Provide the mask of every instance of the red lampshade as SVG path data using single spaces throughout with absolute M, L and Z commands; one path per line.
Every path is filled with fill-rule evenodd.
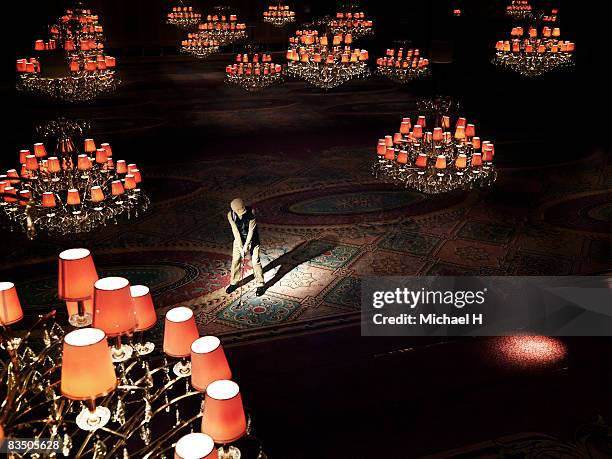
M 412 136 L 415 138 L 422 138 L 423 134 L 423 132 L 422 125 L 418 124 L 416 124 L 413 129 Z
M 0 282 L 0 324 L 5 325 L 9 325 L 17 322 L 23 318 L 23 313 L 15 286 L 12 282 Z
M 393 140 L 392 136 L 388 135 L 386 136 L 385 137 L 385 145 L 388 147 L 392 147 L 393 145 Z
M 66 201 L 68 205 L 77 205 L 81 203 L 79 193 L 77 189 L 69 189 L 67 193 L 67 201 Z
M 94 285 L 94 311 L 93 326 L 102 330 L 109 336 L 119 336 L 130 332 L 135 329 L 136 323 L 131 295 L 128 280 L 120 277 L 108 277 L 97 280 Z
M 450 117 L 445 115 L 446 116 L 442 116 L 442 122 L 441 120 L 442 128 L 447 129 L 450 127 Z
M 433 133 L 433 137 L 432 137 L 434 141 L 441 141 L 443 138 L 443 131 L 441 127 L 435 127 Z
M 92 153 L 95 152 L 97 148 L 93 139 L 85 139 L 84 144 L 84 151 L 88 153 Z
M 37 51 L 45 50 L 45 44 L 43 40 L 36 40 L 35 43 L 34 49 Z
M 61 371 L 61 392 L 63 396 L 75 400 L 91 400 L 109 394 L 117 387 L 117 379 L 114 366 L 111 359 L 111 354 L 104 331 L 94 328 L 80 328 L 65 335 L 63 345 Z
M 47 152 L 43 143 L 37 143 L 35 144 L 34 145 L 34 153 L 37 158 L 47 157 Z
M 473 124 L 467 124 L 466 128 L 465 129 L 465 135 L 468 137 L 474 137 L 475 133 L 475 125 Z
M 19 204 L 23 206 L 27 205 L 28 202 L 32 195 L 31 190 L 27 189 L 25 189 L 18 192 L 20 198 L 19 203 Z
M 231 379 L 231 372 L 223 348 L 219 339 L 213 336 L 205 336 L 195 340 L 191 345 L 191 382 L 193 387 L 200 392 L 205 392 L 209 384 L 217 380 L 226 379 Z
M 456 128 L 454 137 L 458 140 L 462 140 L 466 138 L 465 126 L 457 126 Z
M 426 117 L 422 115 L 420 117 L 419 115 L 416 124 L 419 125 L 424 128 L 425 126 L 426 128 Z
M 384 156 L 386 152 L 386 146 L 385 141 L 384 139 L 380 139 L 377 145 L 377 154 L 381 156 Z
M 20 161 L 19 159 L 20 164 L 25 164 L 27 160 L 27 156 L 28 156 L 31 154 L 29 150 L 27 150 L 23 149 L 25 150 L 20 150 L 19 155 Z
M 461 117 L 457 121 L 456 127 L 465 127 L 467 123 L 466 119 Z
M 446 167 L 446 157 L 443 155 L 438 155 L 436 159 L 435 168 L 438 169 L 445 169 Z
M 395 152 L 394 148 L 387 148 L 386 151 L 385 155 L 385 159 L 393 161 L 395 160 Z
M 77 168 L 82 171 L 90 170 L 92 166 L 91 161 L 88 155 L 84 154 L 80 154 L 77 158 Z
M 218 451 L 214 444 L 214 440 L 209 436 L 203 433 L 190 433 L 180 438 L 177 442 L 175 448 L 174 459 L 219 459 Z
M 137 285 L 130 287 L 130 291 L 134 307 L 136 322 L 136 326 L 135 331 L 144 331 L 153 327 L 157 320 L 156 313 L 151 294 L 149 288 L 143 285 Z
M 112 195 L 114 196 L 118 196 L 123 194 L 124 193 L 124 189 L 122 184 L 120 180 L 116 180 L 112 182 L 111 187 Z
M 471 164 L 473 167 L 477 167 L 482 165 L 482 157 L 481 153 L 473 153 L 471 161 Z
M 57 157 L 49 157 L 47 161 L 47 167 L 48 171 L 52 173 L 56 173 L 60 172 L 61 168 L 59 160 Z
M 410 122 L 408 121 L 402 121 L 400 125 L 400 133 L 401 133 L 405 135 L 409 134 L 411 126 Z
M 7 202 L 16 202 L 17 200 L 16 195 L 17 197 L 17 191 L 14 187 L 10 186 L 6 186 L 4 189 L 5 196 L 4 197 L 4 201 Z
M 166 354 L 173 357 L 186 357 L 190 355 L 191 351 L 191 345 L 199 336 L 198 330 L 192 310 L 186 307 L 177 307 L 170 310 L 166 313 L 164 328 L 164 336 L 163 349 Z
M 116 163 L 116 172 L 120 174 L 125 174 L 128 172 L 126 162 L 125 164 L 125 160 L 118 160 Z
M 230 443 L 242 437 L 246 432 L 246 419 L 238 384 L 229 380 L 218 380 L 208 385 L 205 397 L 205 408 L 202 419 L 202 432 L 211 436 L 216 443 Z
M 103 164 L 107 163 L 108 155 L 105 148 L 100 148 L 96 150 L 96 154 L 95 159 L 98 164 Z
M 44 192 L 42 195 L 42 203 L 43 207 L 55 207 L 56 205 L 55 195 L 51 192 Z
M 60 253 L 59 258 L 58 289 L 58 295 L 60 299 L 68 301 L 84 301 L 93 297 L 94 288 L 94 284 L 98 279 L 98 275 L 92 258 L 89 250 L 82 248 L 66 250 Z
M 132 171 L 132 175 L 133 175 L 136 182 L 136 184 L 138 184 L 142 182 L 142 177 L 140 171 L 137 169 L 133 169 Z
M 472 142 L 473 148 L 476 150 L 480 149 L 481 145 L 481 139 L 478 137 L 473 137 Z
M 38 161 L 35 155 L 30 155 L 26 156 L 26 161 L 25 165 L 27 170 L 32 171 L 38 170 L 39 166 Z
M 130 174 L 125 175 L 124 185 L 124 189 L 128 190 L 132 190 L 136 188 L 137 186 L 136 181 L 134 175 Z
M 418 157 L 416 158 L 415 165 L 420 168 L 425 168 L 427 164 L 427 155 L 424 153 L 419 153 Z
M 455 164 L 458 169 L 462 169 L 466 167 L 467 163 L 467 158 L 465 154 L 459 154 L 456 159 L 455 162 Z
M 94 202 L 102 202 L 105 198 L 103 191 L 100 186 L 94 186 L 90 188 L 90 193 L 91 201 Z
M 108 157 L 112 157 L 112 149 L 109 143 L 102 143 L 99 147 L 105 149 Z
M 127 165 L 127 171 L 130 175 L 132 172 L 132 171 L 137 169 L 137 165 L 133 163 Z

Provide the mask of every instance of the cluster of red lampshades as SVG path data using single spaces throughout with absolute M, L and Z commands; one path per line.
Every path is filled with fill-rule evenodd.
M 570 41 L 565 41 L 559 40 L 560 34 L 560 28 L 544 26 L 540 37 L 537 30 L 534 26 L 528 29 L 526 38 L 523 27 L 513 27 L 511 31 L 512 40 L 501 40 L 496 42 L 495 50 L 505 52 L 518 52 L 523 51 L 527 53 L 543 53 L 548 52 L 555 53 L 564 52 L 572 53 L 575 49 L 575 43 Z
M 471 162 L 471 166 L 480 166 L 484 162 L 491 162 L 495 153 L 494 144 L 489 141 L 481 141 L 480 137 L 475 136 L 475 125 L 467 123 L 466 118 L 461 117 L 457 120 L 454 132 L 450 131 L 450 116 L 441 116 L 441 126 L 435 127 L 430 131 L 426 129 L 426 119 L 425 115 L 419 115 L 414 126 L 408 117 L 403 118 L 398 132 L 392 136 L 388 135 L 383 139 L 379 139 L 377 147 L 377 155 L 396 161 L 401 164 L 406 164 L 409 158 L 406 150 L 408 145 L 421 143 L 435 145 L 450 144 L 454 141 L 459 142 L 469 142 L 474 151 Z M 419 153 L 415 159 L 414 166 L 424 168 L 430 165 L 427 153 Z M 447 169 L 447 158 L 443 155 L 436 155 L 434 167 L 438 169 Z M 467 162 L 465 156 L 460 155 L 455 159 L 456 167 L 465 169 Z M 400 152 L 396 156 L 396 149 L 400 148 Z M 482 153 L 477 152 L 482 148 Z
M 226 73 L 230 75 L 240 75 L 244 74 L 249 75 L 264 75 L 280 73 L 283 67 L 279 64 L 273 64 L 271 54 L 262 53 L 264 54 L 256 53 L 250 56 L 246 53 L 236 55 L 236 62 L 226 67 Z
M 218 31 L 242 31 L 246 30 L 246 24 L 237 22 L 237 16 L 234 14 L 232 14 L 227 17 L 224 15 L 208 15 L 206 21 L 198 25 L 198 29 L 203 32 Z
M 5 176 L 0 175 L 0 192 L 6 193 L 5 202 L 15 202 L 17 196 L 21 197 L 20 204 L 25 205 L 32 196 L 32 191 L 26 187 L 17 193 L 17 188 L 12 186 L 19 183 L 18 177 L 33 179 L 41 174 L 50 177 L 48 181 L 50 189 L 55 181 L 60 182 L 60 174 L 74 170 L 80 171 L 84 174 L 93 169 L 95 163 L 99 169 L 111 171 L 124 175 L 124 180 L 114 180 L 111 184 L 111 191 L 113 196 L 121 196 L 127 190 L 135 190 L 142 181 L 142 176 L 136 164 L 127 164 L 125 160 L 119 160 L 115 163 L 112 157 L 112 149 L 109 143 L 102 143 L 98 149 L 93 139 L 85 139 L 84 146 L 85 153 L 78 155 L 76 164 L 68 157 L 48 156 L 45 146 L 41 143 L 34 144 L 33 155 L 30 150 L 24 149 L 19 151 L 20 173 L 15 169 L 8 170 Z M 82 196 L 77 188 L 67 189 L 66 204 L 71 205 L 81 204 L 81 199 L 87 199 L 94 203 L 102 202 L 105 198 L 102 186 L 96 185 L 89 187 L 89 196 Z M 41 206 L 51 208 L 57 205 L 57 193 L 50 191 L 43 191 L 41 197 Z
M 369 57 L 368 50 L 354 49 L 349 45 L 353 43 L 352 35 L 334 34 L 330 39 L 327 35 L 319 36 L 318 31 L 304 30 L 298 30 L 295 37 L 290 38 L 290 47 L 287 52 L 286 56 L 289 61 L 300 62 L 309 62 L 333 64 L 337 60 L 345 64 L 350 62 L 367 61 Z
M 189 6 L 174 6 L 171 12 L 167 14 L 168 21 L 174 21 L 186 19 L 200 20 L 202 16 L 201 13 L 194 11 L 193 7 Z
M 329 28 L 332 33 L 351 33 L 357 37 L 372 33 L 373 21 L 365 18 L 365 13 L 361 11 L 342 11 L 336 13 L 336 17 L 329 22 Z
M 424 68 L 429 66 L 429 60 L 421 56 L 419 49 L 410 49 L 404 50 L 403 48 L 399 48 L 396 53 L 396 49 L 386 49 L 386 56 L 378 58 L 376 62 L 378 66 L 386 67 L 390 67 L 402 69 L 409 69 Z
M 533 7 L 529 4 L 528 0 L 512 0 L 511 4 L 506 7 L 506 14 L 518 18 L 525 17 L 531 14 Z
M 58 296 L 67 303 L 68 308 L 76 311 L 76 305 L 86 303 L 86 308 L 93 317 L 92 327 L 81 328 L 66 334 L 64 338 L 61 369 L 61 393 L 68 399 L 92 402 L 116 389 L 118 383 L 112 355 L 107 339 L 150 329 L 155 325 L 157 318 L 152 298 L 148 287 L 140 285 L 131 285 L 127 279 L 119 277 L 99 278 L 91 253 L 86 248 L 64 250 L 59 257 L 58 286 Z M 191 358 L 191 383 L 194 389 L 205 394 L 205 408 L 202 419 L 201 431 L 211 438 L 210 449 L 200 456 L 194 456 L 179 453 L 185 448 L 193 447 L 201 437 L 183 440 L 177 448 L 178 457 L 217 457 L 212 443 L 225 444 L 236 440 L 246 433 L 246 418 L 238 385 L 230 379 L 232 375 L 220 340 L 213 336 L 200 337 L 192 310 L 185 307 L 177 307 L 167 312 L 165 320 L 163 350 L 169 356 L 176 358 Z M 15 286 L 12 282 L 0 282 L 0 324 L 7 326 L 20 321 L 24 315 Z M 89 412 L 94 412 L 96 408 L 90 404 Z M 98 407 L 102 413 L 106 408 Z
M 280 26 L 287 24 L 287 23 L 295 21 L 295 11 L 290 10 L 289 5 L 269 5 L 267 10 L 263 12 L 264 22 L 269 22 L 275 25 Z

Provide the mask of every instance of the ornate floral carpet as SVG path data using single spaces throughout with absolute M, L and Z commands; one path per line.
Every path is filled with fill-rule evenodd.
M 110 227 L 86 241 L 37 241 L 32 244 L 3 244 L 1 251 L 6 264 L 1 277 L 17 282 L 24 304 L 34 313 L 60 305 L 55 295 L 56 256 L 63 248 L 82 244 L 91 248 L 101 275 L 120 275 L 151 287 L 160 313 L 175 305 L 193 306 L 202 332 L 239 339 L 260 338 L 291 330 L 341 323 L 356 319 L 360 301 L 359 278 L 365 274 L 540 275 L 588 274 L 609 269 L 610 197 L 606 190 L 605 173 L 598 165 L 602 158 L 590 157 L 579 163 L 554 165 L 554 176 L 544 167 L 502 168 L 498 183 L 490 190 L 428 196 L 378 183 L 369 174 L 371 151 L 335 148 L 316 155 L 316 160 L 285 158 L 280 168 L 274 155 L 234 157 L 231 166 L 226 159 L 210 160 L 147 169 L 146 183 L 155 205 L 138 220 Z M 248 261 L 245 266 L 245 286 L 229 296 L 223 292 L 229 280 L 231 237 L 225 216 L 229 200 L 239 194 L 257 210 L 262 242 L 262 254 L 267 290 L 264 296 L 256 298 Z M 579 169 L 580 174 L 567 181 L 565 174 Z M 549 173 L 546 183 L 539 179 Z M 161 323 L 153 334 L 161 333 Z

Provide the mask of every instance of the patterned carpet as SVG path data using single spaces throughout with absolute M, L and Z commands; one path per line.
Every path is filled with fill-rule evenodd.
M 460 192 L 441 196 L 427 196 L 375 183 L 369 172 L 371 151 L 338 148 L 317 154 L 316 160 L 286 158 L 281 169 L 273 156 L 243 156 L 231 168 L 225 159 L 212 160 L 147 169 L 147 182 L 155 205 L 137 221 L 106 229 L 91 240 L 81 242 L 40 240 L 34 243 L 35 250 L 21 244 L 7 244 L 1 248 L 3 258 L 11 261 L 1 276 L 15 281 L 29 310 L 39 312 L 59 304 L 55 296 L 55 258 L 62 248 L 83 244 L 91 248 L 102 275 L 121 275 L 151 287 L 160 313 L 177 304 L 193 306 L 202 332 L 238 338 L 274 336 L 286 327 L 308 327 L 356 319 L 360 301 L 359 278 L 364 275 L 421 274 L 543 275 L 586 274 L 608 269 L 610 215 L 609 196 L 605 190 L 605 171 L 598 167 L 597 158 L 588 158 L 580 168 L 582 174 L 571 181 L 563 180 L 565 169 L 557 165 L 545 184 L 538 178 L 547 173 L 545 167 L 502 169 L 498 183 L 489 191 Z M 258 210 L 267 293 L 261 298 L 255 296 L 248 262 L 245 287 L 228 296 L 223 291 L 229 279 L 231 237 L 225 216 L 229 200 L 238 195 L 243 197 Z M 160 325 L 151 334 L 161 336 Z

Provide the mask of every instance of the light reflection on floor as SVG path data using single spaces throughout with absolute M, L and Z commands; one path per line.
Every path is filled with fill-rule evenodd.
M 567 352 L 566 346 L 557 338 L 541 336 L 506 336 L 494 338 L 490 349 L 492 356 L 502 365 L 510 368 L 523 369 L 532 369 L 552 366 L 556 363 L 563 361 L 566 356 Z

